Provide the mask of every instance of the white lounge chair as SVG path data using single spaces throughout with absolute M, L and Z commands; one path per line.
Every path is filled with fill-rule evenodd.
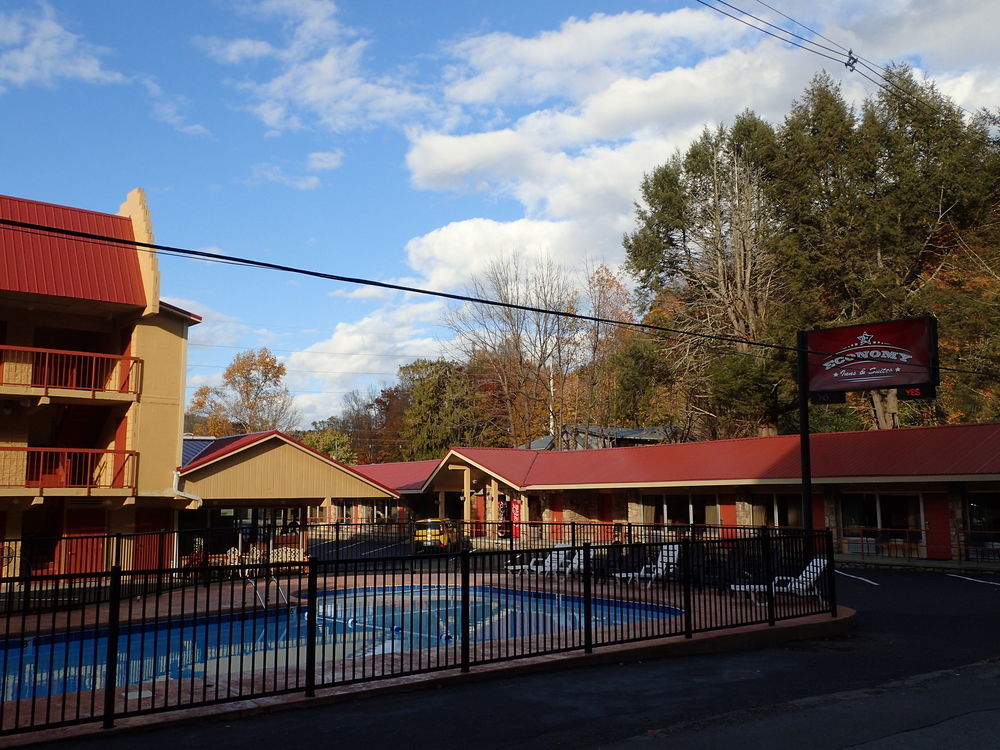
M 555 546 L 545 557 L 533 559 L 526 564 L 510 564 L 506 566 L 507 570 L 515 573 L 532 572 L 542 575 L 560 573 L 568 566 L 572 549 L 567 545 L 563 544 Z
M 654 562 L 645 564 L 637 571 L 614 573 L 615 577 L 626 579 L 630 583 L 635 580 L 648 580 L 647 587 L 651 586 L 654 580 L 662 580 L 677 572 L 677 568 L 680 545 L 675 543 L 663 544 Z
M 735 592 L 744 592 L 749 594 L 751 600 L 757 603 L 756 594 L 761 593 L 768 594 L 772 589 L 775 594 L 788 594 L 803 597 L 816 596 L 821 603 L 824 601 L 818 583 L 827 566 L 827 558 L 816 557 L 812 560 L 798 576 L 776 576 L 770 586 L 766 584 L 739 584 L 731 585 L 730 589 Z
M 563 568 L 560 572 L 564 575 L 583 575 L 584 569 L 583 565 L 584 561 L 584 553 L 582 549 L 576 549 Z

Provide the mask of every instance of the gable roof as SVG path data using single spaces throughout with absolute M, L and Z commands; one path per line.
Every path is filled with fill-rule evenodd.
M 508 449 L 453 448 L 423 486 L 425 491 L 439 472 L 452 459 L 463 460 L 515 488 L 525 490 L 619 487 L 683 486 L 767 483 L 800 483 L 799 436 L 774 437 L 560 452 Z M 967 478 L 1000 480 L 1000 422 L 891 430 L 819 434 L 811 435 L 813 479 L 821 482 L 879 480 L 940 481 Z
M 179 476 L 183 477 L 231 456 L 268 441 L 276 441 L 293 446 L 350 475 L 397 498 L 400 497 L 396 491 L 364 473 L 351 468 L 299 442 L 279 431 L 269 431 L 222 437 L 206 441 L 195 438 L 187 438 L 183 441 L 185 445 L 182 455 L 187 458 L 189 450 L 186 443 L 207 442 L 207 445 L 199 450 L 193 444 L 190 450 L 192 457 L 183 465 L 177 469 Z
M 134 247 L 109 243 L 105 244 L 78 238 L 43 233 L 0 225 L 0 289 L 16 292 L 109 302 L 144 308 L 146 302 L 137 251 Z M 134 241 L 131 219 L 125 217 L 0 195 L 0 218 Z
M 417 461 L 379 464 L 356 465 L 351 468 L 400 493 L 419 493 L 436 467 L 441 463 L 438 459 Z

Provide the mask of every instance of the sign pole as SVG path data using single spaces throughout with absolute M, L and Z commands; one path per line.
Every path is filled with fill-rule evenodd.
M 809 409 L 808 346 L 807 333 L 803 331 L 797 331 L 797 370 L 800 432 L 800 456 L 802 504 L 802 525 L 804 529 L 813 529 L 812 498 L 812 484 Z

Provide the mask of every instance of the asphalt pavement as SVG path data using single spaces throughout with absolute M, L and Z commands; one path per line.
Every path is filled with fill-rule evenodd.
M 844 749 L 942 748 L 957 744 L 1000 748 L 1000 644 L 1000 577 L 986 574 L 961 577 L 934 572 L 850 569 L 838 574 L 840 602 L 859 611 L 855 630 L 830 640 L 793 642 L 777 648 L 574 668 L 392 693 L 311 708 L 169 726 L 138 732 L 110 733 L 37 747 L 165 750 L 192 747 L 226 750 L 233 748 L 432 748 L 436 750 L 487 748 L 611 748 L 661 746 L 677 750 L 695 748 Z

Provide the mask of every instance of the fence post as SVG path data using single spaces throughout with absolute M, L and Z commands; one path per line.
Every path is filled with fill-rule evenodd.
M 826 568 L 828 601 L 830 606 L 830 612 L 832 617 L 836 618 L 838 613 L 838 608 L 836 590 L 835 565 L 832 530 L 826 527 L 825 534 L 825 542 L 827 546 L 827 564 Z
M 121 554 L 122 556 L 123 537 L 122 533 L 115 533 L 114 547 L 113 566 L 121 567 L 122 563 Z
M 334 525 L 335 533 L 335 560 L 338 561 L 340 560 L 341 532 L 341 525 L 339 522 Z
M 110 573 L 109 608 L 108 612 L 107 639 L 105 655 L 105 673 L 103 723 L 103 728 L 108 729 L 113 728 L 114 724 L 116 697 L 118 645 L 120 633 L 121 577 L 121 569 L 119 565 L 114 565 Z
M 576 528 L 577 524 L 574 520 L 570 525 L 571 527 L 571 546 L 576 548 L 577 544 L 577 533 Z
M 767 583 L 767 619 L 769 627 L 775 625 L 774 571 L 772 549 L 772 542 L 769 529 L 766 525 L 761 527 L 761 540 L 762 555 L 764 559 L 765 576 Z
M 693 636 L 693 613 L 692 570 L 692 546 L 693 542 L 688 536 L 680 541 L 681 547 L 682 575 L 684 610 L 684 637 L 690 640 Z
M 318 607 L 317 584 L 317 561 L 311 556 L 306 559 L 308 576 L 307 585 L 306 660 L 305 695 L 310 698 L 315 696 L 316 676 L 316 652 Z
M 629 545 L 633 544 L 634 539 L 633 532 L 633 526 L 631 522 L 628 521 L 626 531 L 626 540 Z
M 463 550 L 460 555 L 461 573 L 461 672 L 466 673 L 470 672 L 470 650 L 469 646 L 470 626 L 470 570 L 471 554 L 469 550 Z
M 585 542 L 582 547 L 583 563 L 582 567 L 584 607 L 584 652 L 590 655 L 593 651 L 592 595 L 591 574 L 591 542 Z

